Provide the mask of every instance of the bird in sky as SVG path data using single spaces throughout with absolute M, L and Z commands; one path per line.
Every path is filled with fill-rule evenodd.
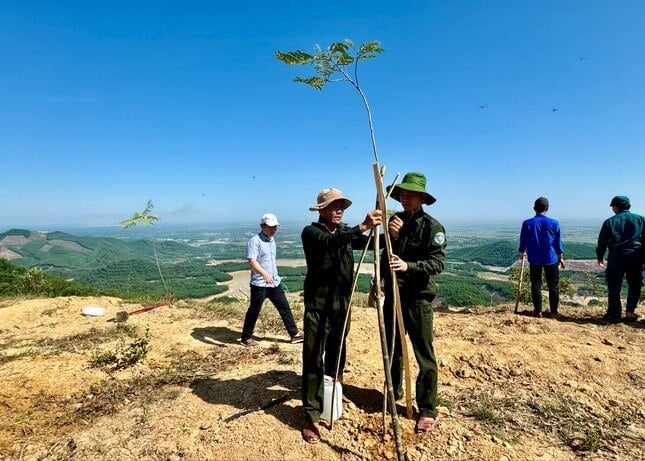
M 554 108 L 556 107 L 552 108 L 552 112 L 555 112 L 559 110 L 559 108 Z

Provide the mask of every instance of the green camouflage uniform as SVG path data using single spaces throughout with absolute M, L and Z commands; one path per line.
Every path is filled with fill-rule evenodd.
M 444 227 L 436 220 L 421 210 L 411 217 L 403 213 L 396 214 L 404 223 L 396 239 L 392 239 L 392 252 L 408 264 L 408 268 L 405 272 L 397 271 L 404 325 L 411 342 L 419 367 L 419 372 L 416 382 L 416 397 L 418 409 L 421 416 L 436 417 L 438 370 L 433 345 L 433 312 L 431 304 L 437 292 L 437 286 L 432 277 L 442 272 L 444 265 L 446 243 Z M 392 284 L 386 252 L 383 252 L 381 264 L 385 295 L 384 313 L 389 346 L 391 344 L 393 303 Z M 396 399 L 402 397 L 402 348 L 397 328 L 395 350 L 392 356 L 392 376 Z
M 307 273 L 304 284 L 304 302 L 305 306 L 304 325 L 302 400 L 307 419 L 312 422 L 318 422 L 322 411 L 323 397 L 323 375 L 335 376 L 335 366 L 343 323 L 348 307 L 348 303 L 353 279 L 354 265 L 353 249 L 363 249 L 367 243 L 367 237 L 360 232 L 359 225 L 351 228 L 342 222 L 333 234 L 322 222 L 315 222 L 303 229 L 301 237 L 307 265 Z M 341 382 L 345 361 L 344 337 L 338 377 Z M 348 322 L 345 338 L 349 330 Z
M 605 253 L 608 249 L 607 264 L 605 273 L 608 290 L 608 308 L 606 317 L 610 319 L 620 319 L 622 314 L 620 294 L 624 276 L 628 282 L 628 291 L 626 307 L 626 312 L 634 313 L 638 303 L 642 286 L 643 248 L 645 241 L 645 217 L 623 210 L 618 212 L 613 216 L 604 221 L 599 234 L 596 250 L 597 260 L 602 262 Z

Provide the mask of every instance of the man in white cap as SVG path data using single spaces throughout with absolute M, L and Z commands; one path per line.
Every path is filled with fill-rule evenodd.
M 321 191 L 318 195 L 316 204 L 309 211 L 319 211 L 319 219 L 304 228 L 301 235 L 307 266 L 307 273 L 304 284 L 304 302 L 305 306 L 304 327 L 302 400 L 305 413 L 305 420 L 302 431 L 303 439 L 309 443 L 317 443 L 320 438 L 318 424 L 321 414 L 324 395 L 324 374 L 342 382 L 345 359 L 344 337 L 340 338 L 351 292 L 354 270 L 353 249 L 364 249 L 368 239 L 362 232 L 382 223 L 382 213 L 378 210 L 370 211 L 360 225 L 350 227 L 342 221 L 344 210 L 350 206 L 352 202 L 344 196 L 339 189 L 329 188 Z M 336 377 L 335 362 L 339 357 L 339 373 Z M 339 346 L 342 339 L 343 345 L 340 353 Z M 349 329 L 349 322 L 345 334 Z
M 245 317 L 241 340 L 241 344 L 248 347 L 257 346 L 257 342 L 253 338 L 253 332 L 264 301 L 267 297 L 271 301 L 278 311 L 289 335 L 292 344 L 302 343 L 304 339 L 303 333 L 298 330 L 278 274 L 276 260 L 276 246 L 274 236 L 276 234 L 279 223 L 277 217 L 271 213 L 267 213 L 262 216 L 260 223 L 261 231 L 249 240 L 247 244 L 247 259 L 251 268 L 250 295 L 250 304 Z

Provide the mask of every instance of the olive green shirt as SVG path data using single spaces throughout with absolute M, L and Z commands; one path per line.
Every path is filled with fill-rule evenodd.
M 433 277 L 441 273 L 444 267 L 446 240 L 444 227 L 435 219 L 422 210 L 410 217 L 402 212 L 396 214 L 404 223 L 396 239 L 392 239 L 392 252 L 406 262 L 408 266 L 406 271 L 398 271 L 397 275 L 401 296 L 410 299 L 418 299 L 422 298 L 433 299 L 437 292 L 437 287 Z M 389 280 L 390 276 L 387 255 L 383 251 L 381 266 L 382 276 Z M 387 280 L 384 286 L 388 289 L 391 284 Z
M 599 234 L 596 250 L 597 260 L 602 262 L 606 250 L 609 250 L 607 259 L 617 256 L 633 254 L 642 251 L 642 248 L 645 243 L 645 217 L 632 213 L 627 210 L 623 210 L 604 221 Z
M 305 309 L 330 309 L 345 308 L 351 292 L 354 270 L 354 262 L 353 249 L 363 249 L 367 243 L 368 237 L 363 235 L 358 226 L 350 227 L 342 222 L 332 234 L 323 222 L 314 222 L 304 228 L 301 235 L 307 266 L 307 273 L 304 284 L 304 299 Z

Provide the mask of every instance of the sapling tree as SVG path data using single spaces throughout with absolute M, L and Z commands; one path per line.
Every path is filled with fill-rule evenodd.
M 320 91 L 327 83 L 347 81 L 359 93 L 366 110 L 374 159 L 373 169 L 377 188 L 377 199 L 379 207 L 386 216 L 386 206 L 382 183 L 384 169 L 379 168 L 379 160 L 370 107 L 367 99 L 360 85 L 358 75 L 358 66 L 361 61 L 373 59 L 384 50 L 379 41 L 371 41 L 356 47 L 350 39 L 339 42 L 334 42 L 324 50 L 320 46 L 316 47 L 316 53 L 311 54 L 298 50 L 290 52 L 275 51 L 275 56 L 284 63 L 290 65 L 307 65 L 313 67 L 315 75 L 310 77 L 295 77 L 293 81 L 307 85 Z M 405 458 L 403 451 L 398 418 L 394 397 L 390 367 L 391 363 L 386 343 L 383 310 L 377 307 L 387 388 L 387 392 L 393 423 L 398 458 L 401 460 Z M 402 318 L 396 273 L 392 273 L 394 302 L 400 334 L 403 339 L 405 334 Z M 409 370 L 406 343 L 403 341 L 403 361 L 405 370 L 406 392 L 406 405 L 409 417 L 412 417 Z M 380 297 L 379 238 L 374 239 L 376 286 L 377 297 Z M 384 229 L 386 248 L 389 260 L 391 260 L 391 244 L 386 225 Z M 356 285 L 355 279 L 350 297 L 351 301 Z M 337 357 L 336 374 L 338 374 L 338 359 Z M 349 315 L 351 304 L 346 314 Z M 340 337 L 344 338 L 344 330 Z M 342 340 L 338 350 L 342 348 Z M 362 262 L 362 255 L 359 267 Z M 334 397 L 332 392 L 332 402 Z
M 379 41 L 372 41 L 362 44 L 357 49 L 351 40 L 346 39 L 341 42 L 333 42 L 325 51 L 318 45 L 316 54 L 311 54 L 298 50 L 290 52 L 275 51 L 275 56 L 281 61 L 289 65 L 309 65 L 313 67 L 315 72 L 314 76 L 305 78 L 301 77 L 295 77 L 294 82 L 306 84 L 317 90 L 322 90 L 327 83 L 345 81 L 352 85 L 360 95 L 366 110 L 375 162 L 379 161 L 370 107 L 367 99 L 359 83 L 358 72 L 358 66 L 360 61 L 373 59 L 380 53 L 384 51 Z
M 147 228 L 159 220 L 159 216 L 151 214 L 151 212 L 154 206 L 151 200 L 149 199 L 146 207 L 143 212 L 135 212 L 132 218 L 120 222 L 120 225 L 125 228 L 129 228 L 134 227 L 140 224 Z M 155 260 L 159 274 L 165 290 L 165 299 L 172 299 L 172 295 L 168 289 L 167 285 L 162 273 L 154 238 L 151 238 L 152 247 Z

